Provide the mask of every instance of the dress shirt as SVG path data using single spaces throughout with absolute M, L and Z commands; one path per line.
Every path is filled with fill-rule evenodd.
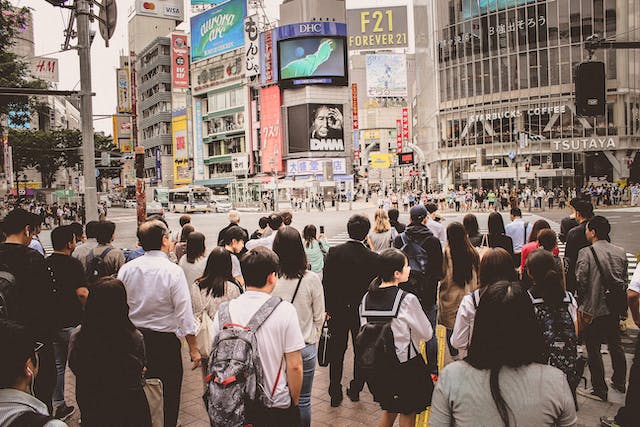
M 149 251 L 142 256 L 124 265 L 118 273 L 118 278 L 124 282 L 126 288 L 129 307 L 129 316 L 133 324 L 138 328 L 143 328 L 159 332 L 174 333 L 179 337 L 196 334 L 197 324 L 193 313 L 189 288 L 184 272 L 179 266 L 171 262 L 167 255 L 160 251 Z
M 526 234 L 524 229 L 525 223 L 522 218 L 517 218 L 511 223 L 506 226 L 506 235 L 511 237 L 513 245 L 513 253 L 521 253 L 522 247 L 526 244 L 532 228 L 533 223 L 528 223 L 527 227 Z
M 426 225 L 433 234 L 441 243 L 444 248 L 447 242 L 445 226 L 433 219 L 429 218 Z
M 257 247 L 263 246 L 271 250 L 273 245 L 277 231 L 274 231 L 268 236 L 260 239 L 250 240 L 246 242 L 245 246 L 247 250 L 251 250 Z

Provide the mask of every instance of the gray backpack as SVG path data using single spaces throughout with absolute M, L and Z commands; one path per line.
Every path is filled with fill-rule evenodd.
M 248 420 L 247 416 L 257 408 L 271 407 L 272 398 L 281 375 L 279 371 L 272 391 L 264 390 L 264 377 L 255 334 L 282 301 L 280 297 L 272 296 L 262 305 L 245 326 L 232 323 L 229 311 L 229 302 L 222 303 L 218 311 L 220 330 L 213 342 L 209 360 L 208 373 L 205 379 L 206 387 L 204 398 L 210 421 L 212 426 L 243 426 Z

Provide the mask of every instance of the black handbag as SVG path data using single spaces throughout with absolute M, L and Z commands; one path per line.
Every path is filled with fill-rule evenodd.
M 331 335 L 329 331 L 328 325 L 328 321 L 326 318 L 322 327 L 320 339 L 318 345 L 317 359 L 319 366 L 324 367 L 328 366 L 330 361 L 330 341 Z
M 590 247 L 592 253 L 599 272 L 604 281 L 605 295 L 605 302 L 608 309 L 611 314 L 617 316 L 622 316 L 626 315 L 628 307 L 627 304 L 627 298 L 626 291 L 623 284 L 614 283 L 612 279 L 607 279 L 600 263 L 597 257 L 594 248 Z

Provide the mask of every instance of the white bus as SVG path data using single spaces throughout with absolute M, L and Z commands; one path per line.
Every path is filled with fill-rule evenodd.
M 169 194 L 168 209 L 172 212 L 210 212 L 214 209 L 211 203 L 212 194 L 211 190 L 205 187 L 199 186 L 186 186 L 180 188 L 169 190 Z

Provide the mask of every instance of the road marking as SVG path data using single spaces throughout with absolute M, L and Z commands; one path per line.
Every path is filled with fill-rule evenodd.
M 629 222 L 635 224 L 636 223 L 640 223 L 640 220 L 634 220 Z

